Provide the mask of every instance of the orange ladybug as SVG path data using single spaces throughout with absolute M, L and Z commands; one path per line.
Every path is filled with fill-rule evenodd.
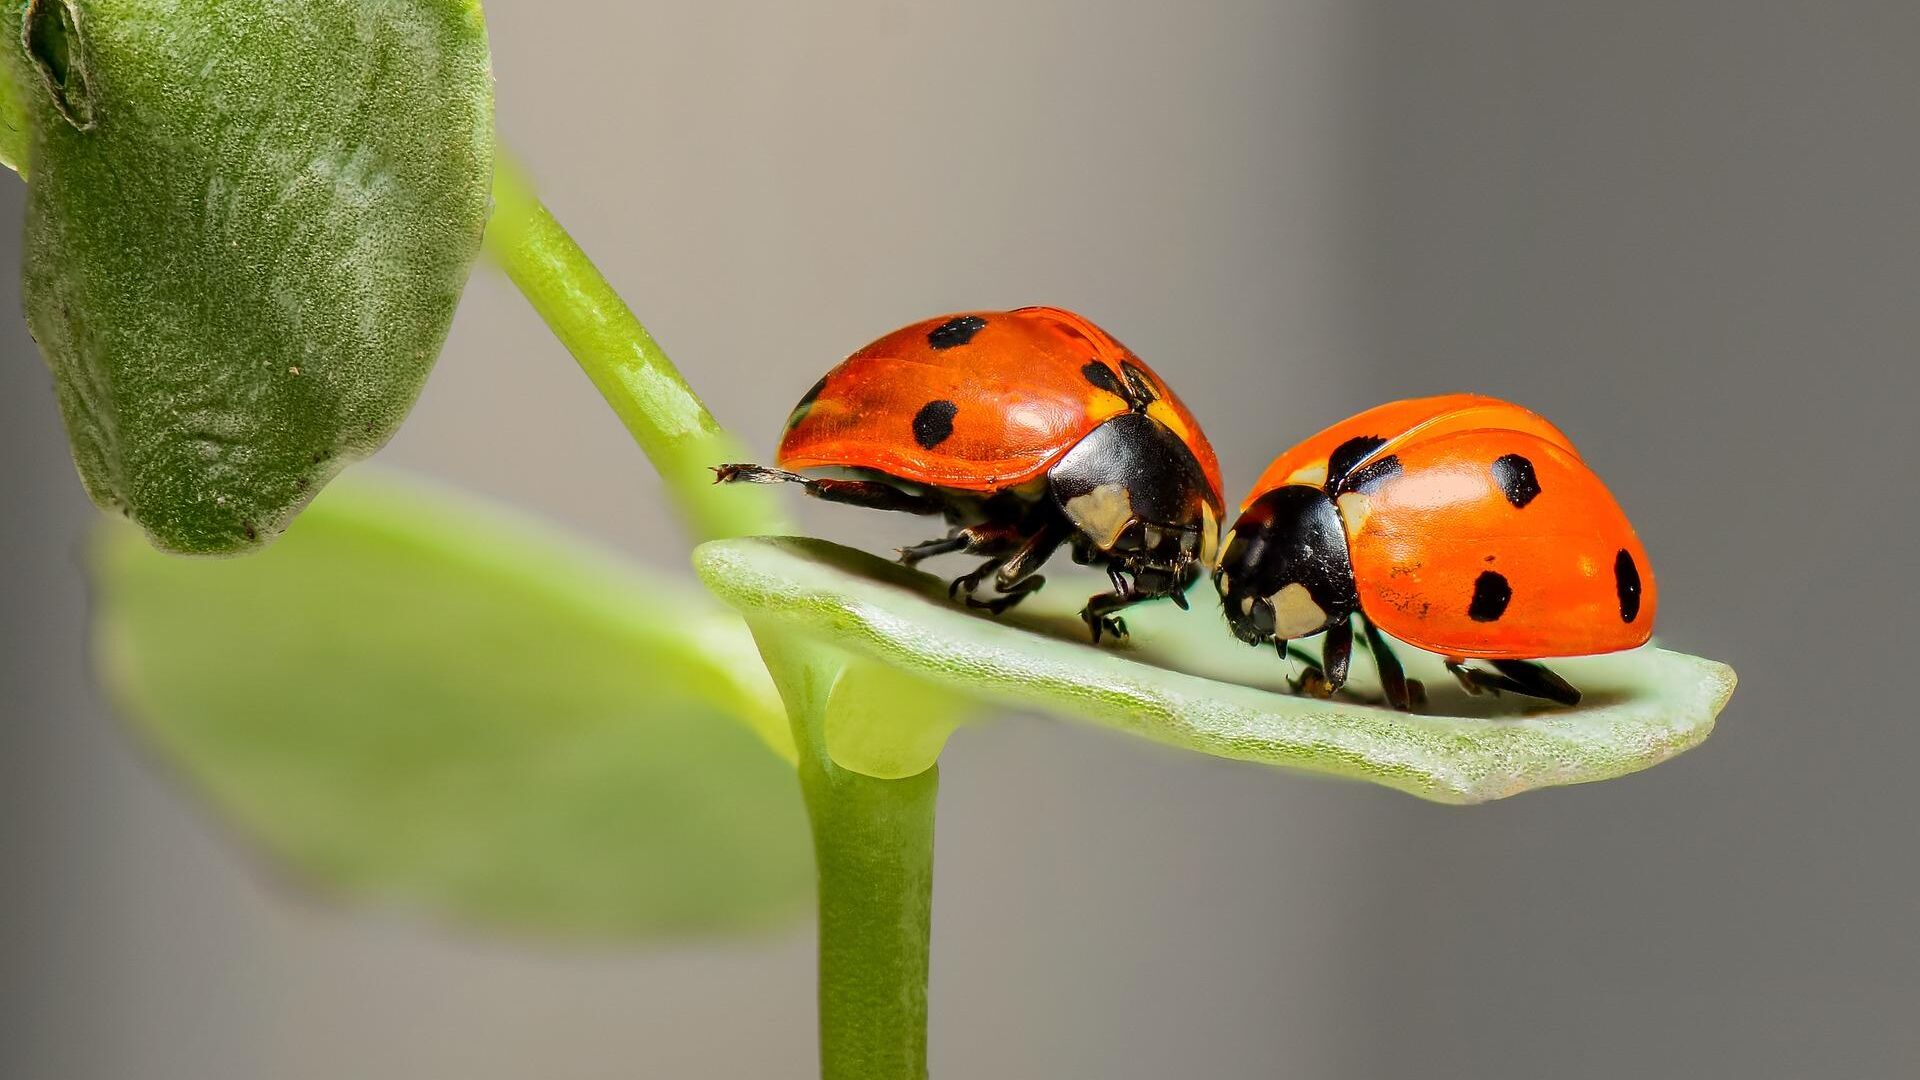
M 1006 312 L 975 312 L 940 316 L 895 331 L 858 350 L 816 383 L 792 412 L 776 456 L 780 470 L 742 463 L 716 467 L 716 482 L 799 483 L 814 497 L 872 508 L 946 517 L 947 535 L 899 551 L 899 561 L 911 566 L 930 556 L 958 552 L 986 555 L 985 564 L 950 583 L 949 595 L 965 594 L 967 605 L 999 614 L 1042 586 L 1037 570 L 1064 543 L 1078 563 L 1106 566 L 1114 589 L 1091 597 L 1081 613 L 1097 643 L 1104 633 L 1124 637 L 1126 624 L 1113 613 L 1139 601 L 1165 597 L 1186 608 L 1185 592 L 1213 562 L 1224 505 L 1217 458 L 1190 411 L 1136 355 L 1092 322 L 1062 308 L 1030 307 Z M 786 470 L 827 469 L 855 476 L 814 478 Z M 991 575 L 996 596 L 984 600 L 973 595 Z
M 1411 686 L 1381 633 L 1447 658 L 1447 667 L 1470 692 L 1507 691 L 1572 705 L 1580 692 L 1534 659 L 1632 649 L 1649 641 L 1658 593 L 1646 553 L 1624 513 L 1563 432 L 1535 413 L 1492 397 L 1457 394 L 1383 404 L 1326 429 L 1278 457 L 1256 482 L 1225 542 L 1213 579 L 1235 636 L 1256 645 L 1327 633 L 1322 664 L 1307 680 L 1315 692 L 1329 695 L 1346 681 L 1357 614 L 1390 704 L 1408 710 L 1418 684 Z M 1469 659 L 1487 661 L 1492 671 L 1466 666 Z

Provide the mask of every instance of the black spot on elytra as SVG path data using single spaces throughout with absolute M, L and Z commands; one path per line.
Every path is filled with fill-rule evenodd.
M 1479 622 L 1494 622 L 1502 617 L 1512 598 L 1512 591 L 1508 580 L 1502 575 L 1493 571 L 1483 571 L 1476 580 L 1468 612 L 1470 619 Z
M 947 400 L 933 400 L 922 406 L 915 415 L 912 422 L 912 431 L 916 442 L 925 449 L 932 450 L 949 438 L 953 431 L 953 420 L 957 412 L 957 404 Z
M 987 325 L 985 319 L 976 315 L 956 316 L 928 332 L 928 341 L 931 347 L 937 350 L 944 350 L 968 344 L 979 331 Z
M 1402 471 L 1401 463 L 1396 455 L 1386 455 L 1372 461 L 1347 475 L 1342 486 L 1343 491 L 1354 491 L 1370 494 L 1386 481 Z
M 1514 508 L 1523 508 L 1542 492 L 1531 461 L 1520 454 L 1507 454 L 1495 460 L 1491 467 L 1492 476 Z
M 822 376 L 806 393 L 796 405 L 790 414 L 785 426 L 787 430 L 791 430 L 804 420 L 812 405 L 823 391 L 827 381 L 826 377 Z
M 1633 623 L 1640 612 L 1642 584 L 1636 562 L 1627 550 L 1621 549 L 1617 554 L 1614 566 L 1617 593 L 1623 622 Z
M 1341 482 L 1360 461 L 1384 444 L 1386 440 L 1376 436 L 1358 436 L 1345 441 L 1330 454 L 1328 464 L 1327 491 L 1334 492 L 1340 489 Z
M 1088 382 L 1097 388 L 1125 398 L 1126 392 L 1115 373 L 1104 364 L 1097 361 L 1091 361 L 1082 367 L 1081 372 Z

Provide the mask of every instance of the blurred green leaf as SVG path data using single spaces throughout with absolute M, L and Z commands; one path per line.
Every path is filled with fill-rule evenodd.
M 783 709 L 741 620 L 696 590 L 643 577 L 615 560 L 423 486 L 351 477 L 322 496 L 276 547 L 246 560 L 185 560 L 155 553 L 124 525 L 110 528 L 96 549 L 98 662 L 114 694 L 139 732 L 203 791 L 224 816 L 308 882 L 334 894 L 475 922 L 570 935 L 641 935 L 772 926 L 805 909 L 812 895 L 809 844 Z
M 1612 656 L 1555 661 L 1554 667 L 1587 693 L 1575 709 L 1546 708 L 1521 698 L 1467 697 L 1429 655 L 1401 649 L 1410 673 L 1428 686 L 1430 715 L 1410 716 L 1351 700 L 1325 701 L 1285 693 L 1286 665 L 1269 649 L 1252 649 L 1231 638 L 1210 588 L 1196 589 L 1191 613 L 1154 603 L 1127 612 L 1132 638 L 1121 647 L 1091 646 L 1076 612 L 1086 596 L 1063 577 L 998 621 L 951 604 L 940 579 L 825 541 L 797 538 L 753 538 L 710 542 L 696 551 L 695 563 L 706 585 L 757 623 L 815 637 L 864 658 L 986 700 L 1036 707 L 1210 754 L 1368 780 L 1435 801 L 1472 804 L 1540 787 L 1608 779 L 1657 764 L 1703 741 L 1734 688 L 1734 674 L 1722 664 L 1652 648 Z M 925 719 L 904 700 L 898 737 L 909 745 L 925 744 Z M 1356 696 L 1378 695 L 1364 651 L 1350 685 Z
M 0 9 L 0 23 L 32 133 L 23 284 L 30 327 L 52 372 L 80 474 L 96 503 L 125 511 L 159 546 L 182 552 L 236 552 L 266 542 L 343 464 L 382 445 L 405 416 L 437 356 L 483 234 L 493 154 L 491 79 L 484 21 L 474 0 L 223 0 L 219 5 L 118 0 L 14 0 Z

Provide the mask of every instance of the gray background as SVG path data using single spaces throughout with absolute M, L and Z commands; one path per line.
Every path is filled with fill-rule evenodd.
M 1663 637 L 1738 665 L 1743 688 L 1706 747 L 1642 776 L 1467 810 L 1205 760 L 1029 718 L 963 734 L 947 755 L 939 845 L 932 1040 L 944 1077 L 1892 1077 L 1920 1069 L 1911 649 L 1920 225 L 1920 6 L 1885 3 L 1191 2 L 1156 9 L 1068 0 L 932 5 L 856 0 L 810 5 L 493 0 L 501 121 L 551 198 L 728 423 L 763 437 L 831 359 L 894 325 L 950 308 L 1062 303 L 1102 321 L 1170 376 L 1207 424 L 1237 492 L 1290 440 L 1378 399 L 1451 389 L 1494 391 L 1540 408 L 1570 430 L 1634 516 L 1661 573 Z M 90 518 L 64 450 L 44 372 L 11 315 L 0 341 L 0 1076 L 29 1079 L 806 1077 L 811 1071 L 810 941 L 595 954 L 502 944 L 315 907 L 274 887 L 130 747 L 88 685 L 77 549 Z M 416 416 L 383 457 L 531 506 L 665 564 L 684 557 L 646 468 L 585 382 L 509 289 L 481 273 Z M 0 307 L 17 312 L 17 227 L 0 228 Z M 810 508 L 818 529 L 851 538 L 868 522 Z M 18 221 L 22 188 L 3 180 L 0 221 Z

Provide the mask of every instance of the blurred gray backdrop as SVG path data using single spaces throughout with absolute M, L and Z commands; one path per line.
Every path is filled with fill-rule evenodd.
M 1743 684 L 1714 739 L 1678 761 L 1633 778 L 1467 810 L 1201 759 L 1028 717 L 961 734 L 946 758 L 937 879 L 932 1055 L 941 1077 L 1894 1077 L 1920 1070 L 1920 950 L 1910 626 L 1920 309 L 1920 5 L 1888 2 L 1278 2 L 685 3 L 491 0 L 501 123 L 552 201 L 722 416 L 764 449 L 792 401 L 834 358 L 895 325 L 947 309 L 1045 302 L 1082 309 L 1153 361 L 1206 421 L 1236 491 L 1291 440 L 1376 400 L 1460 388 L 1504 394 L 1542 410 L 1570 430 L 1634 516 L 1661 573 L 1663 638 L 1736 664 Z M 19 184 L 0 181 L 0 1073 L 10 1080 L 757 1077 L 812 1075 L 811 943 L 804 931 L 771 943 L 592 953 L 498 943 L 315 906 L 276 887 L 119 733 L 85 672 L 78 548 L 91 517 L 66 457 L 45 375 L 16 316 Z M 647 468 L 571 363 L 511 290 L 480 272 L 417 414 L 382 458 L 513 500 L 666 564 L 685 559 Z M 861 538 L 857 512 L 810 508 L 817 529 Z

